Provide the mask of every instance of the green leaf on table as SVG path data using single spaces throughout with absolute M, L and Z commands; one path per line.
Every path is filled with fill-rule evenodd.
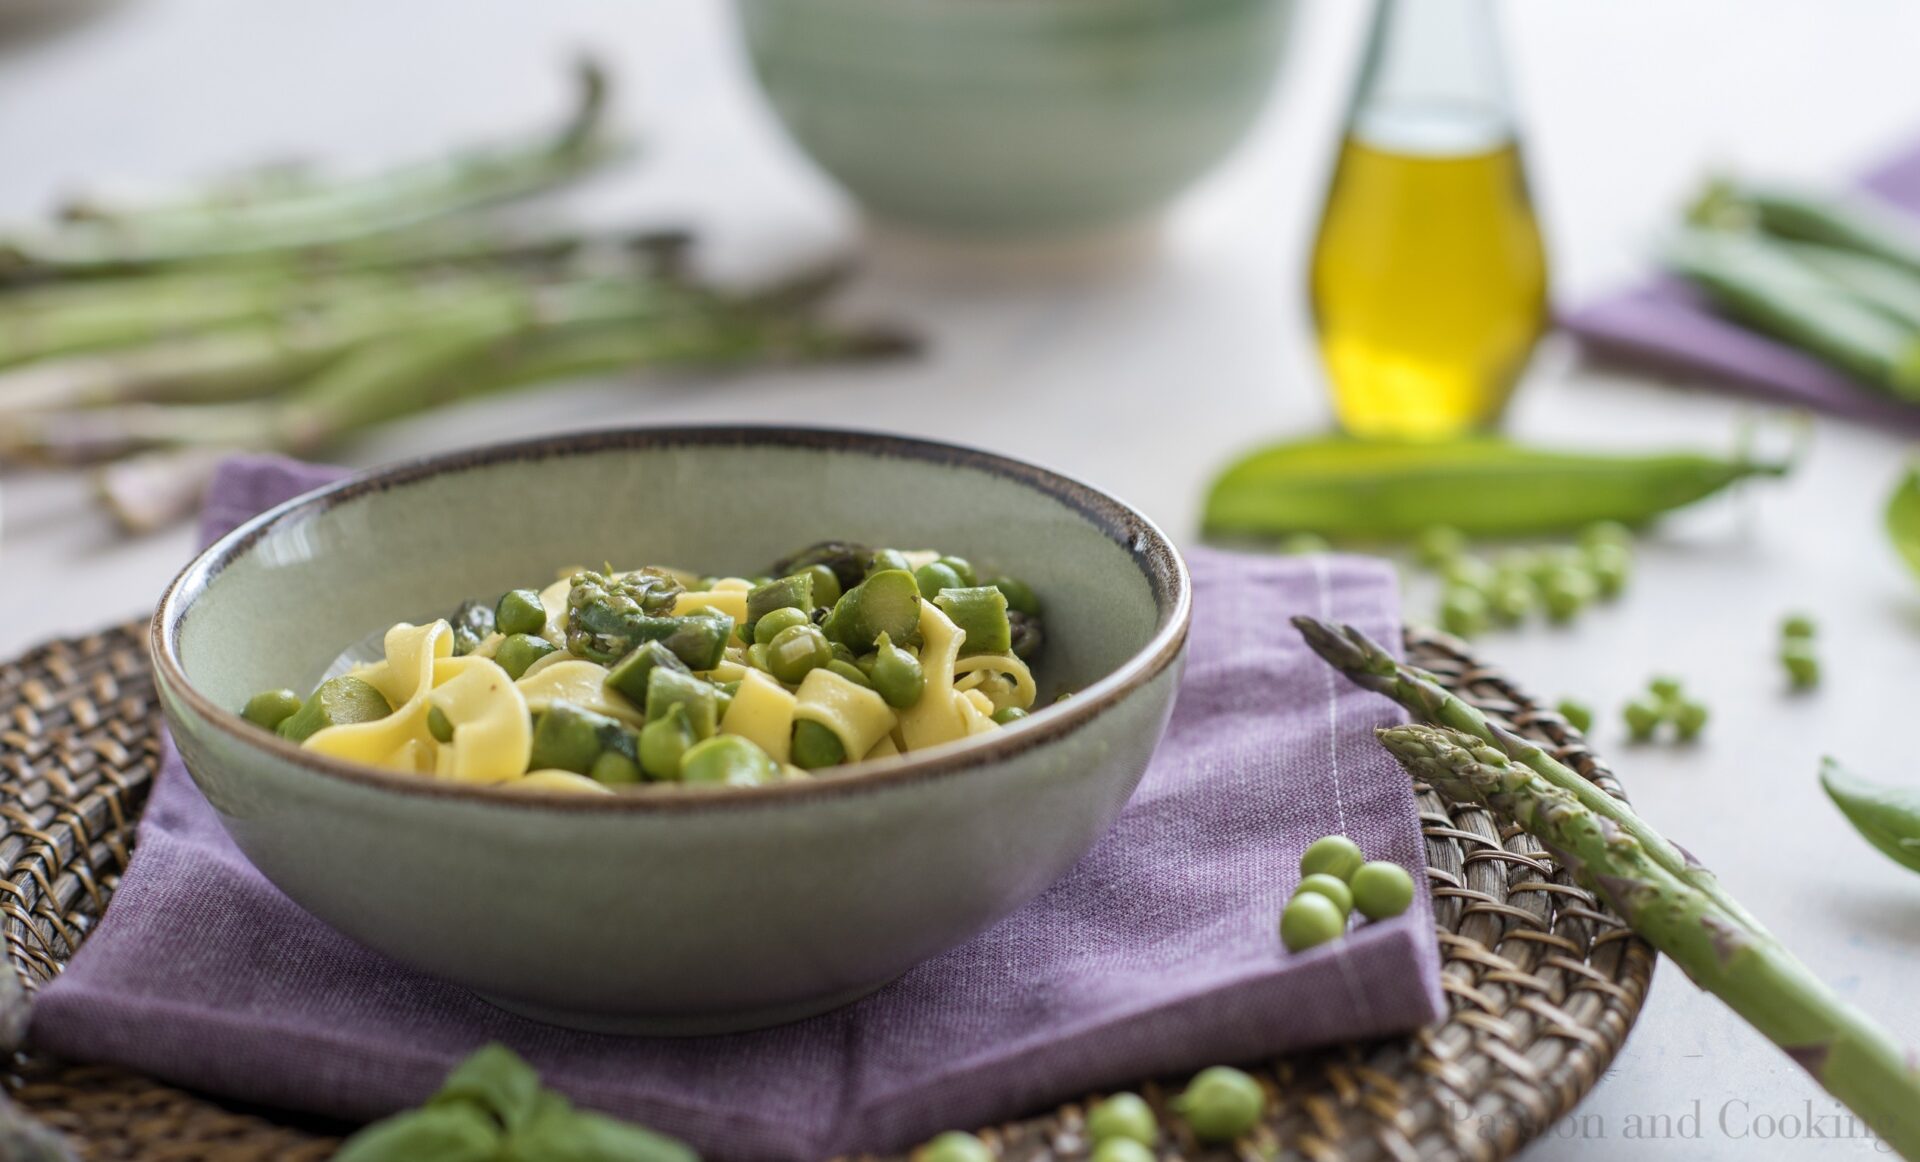
M 1920 576 L 1920 461 L 1908 466 L 1887 504 L 1885 512 L 1885 523 L 1888 534 L 1895 548 L 1916 576 Z
M 489 1112 L 510 1131 L 523 1124 L 532 1113 L 540 1090 L 538 1075 L 532 1067 L 504 1045 L 491 1043 L 474 1052 L 450 1073 L 441 1088 L 427 1104 L 431 1107 L 470 1101 Z
M 502 1138 L 498 1124 L 486 1110 L 470 1102 L 462 1101 L 405 1112 L 369 1125 L 351 1137 L 334 1157 L 333 1162 L 497 1162 Z
M 680 1141 L 604 1115 L 575 1109 L 562 1095 L 542 1090 L 526 1123 L 508 1136 L 501 1156 L 502 1162 L 700 1162 L 697 1153 Z

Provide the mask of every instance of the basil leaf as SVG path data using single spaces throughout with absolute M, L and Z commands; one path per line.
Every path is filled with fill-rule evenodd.
M 565 1097 L 543 1090 L 531 1118 L 508 1136 L 501 1162 L 700 1162 L 694 1150 L 677 1140 L 601 1114 L 574 1109 Z
M 1886 530 L 1893 544 L 1911 571 L 1920 577 L 1920 462 L 1909 466 L 1888 502 L 1885 512 Z
M 539 1088 L 538 1074 L 510 1049 L 498 1043 L 490 1043 L 470 1055 L 451 1072 L 436 1095 L 427 1103 L 429 1107 L 452 1102 L 473 1102 L 491 1113 L 510 1130 L 522 1124 L 533 1111 Z
M 502 1136 L 490 1113 L 472 1103 L 462 1102 L 433 1106 L 400 1114 L 367 1126 L 347 1141 L 332 1162 L 498 1162 Z

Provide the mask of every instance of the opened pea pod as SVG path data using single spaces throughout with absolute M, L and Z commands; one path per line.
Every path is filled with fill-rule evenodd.
M 304 748 L 390 770 L 469 783 L 593 794 L 630 786 L 744 787 L 809 777 L 1012 726 L 1037 709 L 1038 688 L 1029 663 L 1044 642 L 1042 598 L 1017 576 L 992 575 L 956 554 L 829 541 L 795 553 L 756 576 L 701 575 L 670 566 L 563 570 L 553 582 L 463 602 L 444 620 L 396 624 L 385 633 L 381 658 L 329 679 L 304 698 L 292 689 L 265 690 L 246 703 L 243 718 Z

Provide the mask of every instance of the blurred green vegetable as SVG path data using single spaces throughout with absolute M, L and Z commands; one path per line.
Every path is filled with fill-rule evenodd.
M 1832 758 L 1823 758 L 1819 780 L 1829 797 L 1861 835 L 1890 858 L 1911 870 L 1920 871 L 1920 791 L 1879 785 L 1853 775 Z
M 1266 537 L 1305 531 L 1338 538 L 1405 539 L 1442 524 L 1468 535 L 1503 536 L 1572 532 L 1599 520 L 1639 525 L 1746 478 L 1785 475 L 1790 464 L 1688 452 L 1611 455 L 1532 448 L 1492 438 L 1425 444 L 1375 443 L 1330 437 L 1268 447 L 1242 458 L 1216 479 L 1206 503 L 1204 522 L 1209 535 Z
M 1920 461 L 1907 467 L 1886 505 L 1884 513 L 1884 526 L 1895 549 L 1907 566 L 1916 576 L 1920 578 Z

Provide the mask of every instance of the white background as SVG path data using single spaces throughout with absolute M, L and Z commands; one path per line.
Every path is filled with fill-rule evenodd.
M 852 211 L 781 138 L 747 81 L 725 8 L 711 0 L 414 0 L 128 1 L 80 27 L 0 47 L 0 213 L 19 217 L 93 177 L 183 178 L 268 155 L 315 153 L 356 163 L 398 158 L 551 115 L 562 101 L 562 58 L 583 45 L 610 58 L 624 82 L 621 111 L 647 132 L 645 162 L 580 194 L 578 212 L 604 219 L 689 222 L 710 239 L 717 267 L 740 274 L 832 250 L 857 236 Z M 1920 780 L 1908 728 L 1920 647 L 1920 586 L 1891 558 L 1878 529 L 1879 508 L 1908 446 L 1882 433 L 1827 423 L 1796 478 L 1685 514 L 1644 546 L 1630 597 L 1565 629 L 1489 635 L 1481 648 L 1543 695 L 1576 694 L 1604 709 L 1597 735 L 1645 813 L 1696 851 L 1825 977 L 1912 1042 L 1920 1039 L 1911 972 L 1920 944 L 1920 883 L 1857 841 L 1816 789 L 1816 758 L 1831 750 L 1876 778 Z M 1251 441 L 1326 425 L 1324 394 L 1302 323 L 1303 256 L 1364 20 L 1362 4 L 1309 2 L 1275 104 L 1245 149 L 1175 208 L 1157 256 L 1102 281 L 928 278 L 881 254 L 848 305 L 905 319 L 932 340 L 925 359 L 881 368 L 585 385 L 402 424 L 344 453 L 356 465 L 478 440 L 592 424 L 727 419 L 850 423 L 941 436 L 1043 461 L 1119 492 L 1187 541 L 1209 471 Z M 1508 37 L 1562 304 L 1634 275 L 1654 234 L 1705 171 L 1719 165 L 1809 180 L 1838 179 L 1920 132 L 1912 50 L 1920 43 L 1920 7 L 1895 0 L 1622 0 L 1507 4 Z M 1644 1018 L 1576 1126 L 1534 1147 L 1530 1159 L 1872 1157 L 1868 1142 L 1754 1140 L 1754 1118 L 1831 1111 L 1827 1098 L 1764 1041 L 1665 965 Z M 0 543 L 0 654 L 143 612 L 188 552 L 185 531 L 126 541 L 91 507 L 82 478 L 8 478 Z M 1512 417 L 1525 437 L 1615 445 L 1730 445 L 1743 405 L 1641 377 L 1576 368 L 1564 348 L 1548 346 Z M 1705 742 L 1690 748 L 1624 746 L 1615 709 L 1655 671 L 1679 673 L 1716 711 Z M 1819 616 L 1828 679 L 1817 695 L 1789 697 L 1772 656 L 1778 615 L 1791 606 Z M 1702 1139 L 1628 1143 L 1632 1115 L 1683 1114 L 1701 1102 Z

